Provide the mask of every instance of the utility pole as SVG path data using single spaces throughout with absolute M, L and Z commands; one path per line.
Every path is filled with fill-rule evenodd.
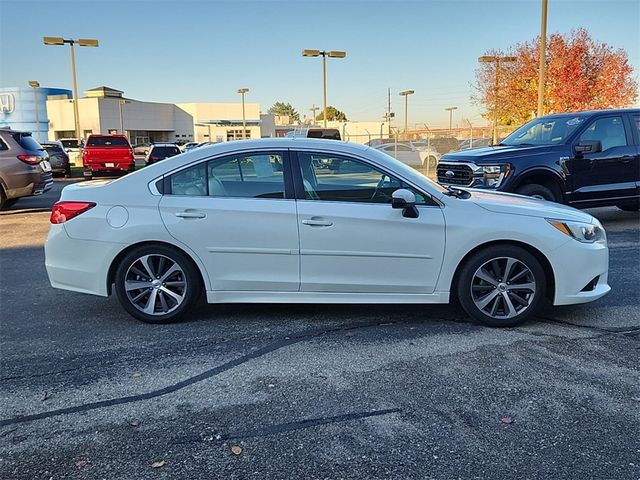
M 542 0 L 541 23 L 540 45 L 539 60 L 539 71 L 538 92 L 537 115 L 539 117 L 544 115 L 544 96 L 546 77 L 546 43 L 547 21 L 547 12 L 548 0 Z
M 452 112 L 458 108 L 457 106 L 452 106 L 444 109 L 449 112 L 449 131 L 453 130 L 452 129 Z
M 310 109 L 310 112 L 311 110 L 313 115 L 312 120 L 312 125 L 315 124 L 316 120 L 316 111 L 319 110 L 319 107 L 315 106 L 315 104 L 314 103 Z
M 493 125 L 492 144 L 498 144 L 497 120 L 498 118 L 499 102 L 498 97 L 499 92 L 500 64 L 503 63 L 509 63 L 516 62 L 518 59 L 514 56 L 482 56 L 477 60 L 481 63 L 495 63 L 495 75 L 494 98 Z

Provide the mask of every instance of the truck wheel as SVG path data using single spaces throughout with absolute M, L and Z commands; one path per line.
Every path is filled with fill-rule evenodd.
M 558 200 L 552 190 L 547 187 L 543 185 L 537 184 L 529 184 L 519 187 L 516 191 L 516 193 L 521 195 L 530 196 L 536 198 L 554 202 L 557 202 Z

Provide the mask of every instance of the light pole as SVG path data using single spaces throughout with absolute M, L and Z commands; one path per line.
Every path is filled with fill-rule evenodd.
M 337 58 L 346 58 L 346 52 L 342 51 L 329 51 L 311 50 L 305 49 L 302 53 L 303 56 L 308 57 L 313 57 L 322 56 L 323 78 L 323 125 L 326 129 L 327 125 L 327 86 L 326 63 L 326 57 Z
M 130 103 L 130 101 L 122 99 L 120 99 L 119 102 L 120 125 L 121 126 L 120 130 L 123 135 L 126 135 L 125 131 L 124 122 L 124 104 Z
M 492 143 L 494 145 L 498 143 L 497 128 L 498 109 L 499 105 L 498 96 L 499 85 L 500 63 L 509 63 L 517 61 L 517 57 L 509 56 L 482 56 L 477 60 L 481 63 L 495 63 L 496 65 L 495 79 L 494 96 L 493 128 Z
M 539 71 L 538 92 L 537 115 L 539 117 L 544 115 L 544 94 L 546 78 L 546 42 L 547 20 L 547 12 L 548 0 L 542 0 L 541 23 L 540 45 L 539 60 Z
M 245 107 L 245 93 L 249 92 L 249 88 L 241 88 L 237 90 L 240 95 L 241 93 L 242 109 L 242 124 L 243 128 L 242 133 L 242 138 L 245 139 L 246 137 L 246 128 Z
M 398 94 L 401 96 L 404 96 L 405 100 L 404 122 L 404 134 L 406 138 L 407 136 L 408 122 L 408 96 L 415 93 L 415 91 L 413 90 L 404 90 L 406 91 L 402 91 Z
M 40 131 L 39 113 L 37 97 L 37 90 L 40 86 L 39 82 L 34 80 L 29 80 L 28 83 L 31 88 L 32 86 L 34 97 L 35 120 L 36 124 L 38 141 L 40 142 L 42 141 Z
M 452 114 L 454 110 L 458 109 L 458 107 L 457 106 L 454 106 L 450 107 L 444 108 L 446 109 L 444 110 L 449 112 L 449 131 L 453 130 L 452 129 Z
M 98 40 L 94 39 L 80 39 L 76 40 L 72 39 L 65 39 L 61 37 L 43 37 L 43 41 L 45 45 L 59 45 L 70 44 L 70 52 L 73 86 L 73 93 L 74 115 L 76 136 L 79 143 L 81 140 L 81 132 L 79 119 L 78 102 L 78 97 L 76 73 L 75 58 L 74 46 L 76 43 L 80 46 L 93 47 L 98 47 Z

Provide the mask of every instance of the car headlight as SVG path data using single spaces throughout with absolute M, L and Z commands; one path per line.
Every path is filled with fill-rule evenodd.
M 505 164 L 501 165 L 494 165 L 482 166 L 483 181 L 485 187 L 494 188 L 498 188 L 502 182 L 508 175 L 510 171 L 510 167 L 509 164 Z
M 606 234 L 604 229 L 600 223 L 596 220 L 593 224 L 578 222 L 567 222 L 550 219 L 546 219 L 550 224 L 558 230 L 567 235 L 583 243 L 596 243 L 594 242 L 606 243 Z

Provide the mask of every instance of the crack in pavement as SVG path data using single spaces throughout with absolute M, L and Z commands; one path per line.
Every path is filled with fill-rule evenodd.
M 567 325 L 575 327 L 603 332 L 609 334 L 625 334 L 640 331 L 640 326 L 625 327 L 617 328 L 605 328 L 596 326 L 588 325 L 583 325 L 563 320 L 550 317 L 542 316 L 537 316 L 535 317 L 541 321 L 546 321 L 552 323 Z
M 350 413 L 328 417 L 314 418 L 281 424 L 277 424 L 255 429 L 219 435 L 216 439 L 222 441 L 234 439 L 239 439 L 264 436 L 283 433 L 324 425 L 378 416 L 387 415 L 394 413 L 398 413 L 402 411 L 400 408 L 391 408 L 389 409 Z
M 338 331 L 361 329 L 394 324 L 399 322 L 384 321 L 343 326 L 295 335 L 288 336 L 213 368 L 207 370 L 199 374 L 165 387 L 145 393 L 115 398 L 32 414 L 13 417 L 0 420 L 0 427 L 75 413 L 83 412 L 155 398 L 169 394 L 218 375 L 252 360 L 291 345 L 313 338 Z

